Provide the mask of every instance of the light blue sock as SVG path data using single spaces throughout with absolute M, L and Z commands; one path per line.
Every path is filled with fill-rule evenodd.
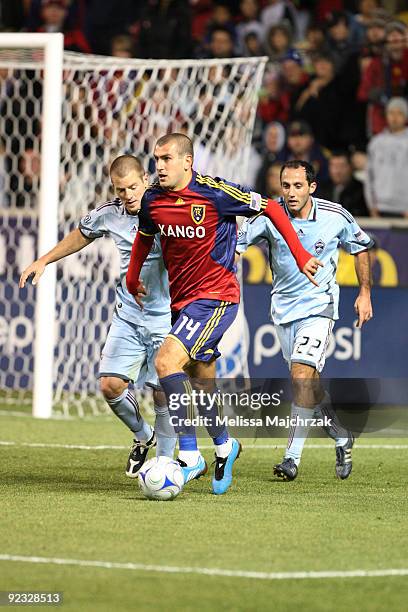
M 299 465 L 303 449 L 310 427 L 308 424 L 300 424 L 298 425 L 291 426 L 289 433 L 287 449 L 286 448 L 285 458 L 292 458 L 295 462 L 297 466 Z M 295 419 L 298 417 L 303 420 L 309 419 L 313 419 L 314 410 L 298 406 L 292 403 L 291 408 L 291 419 Z
M 173 427 L 170 422 L 170 414 L 167 406 L 162 406 L 154 405 L 154 409 L 156 417 L 155 420 L 155 431 L 157 439 L 156 456 L 165 456 L 173 459 L 177 438 Z
M 142 441 L 146 441 L 151 438 L 153 431 L 151 426 L 145 422 L 139 411 L 139 407 L 137 401 L 132 392 L 129 388 L 126 388 L 121 395 L 113 399 L 106 400 L 112 410 L 125 425 L 131 430 L 134 435 L 135 439 Z
M 333 439 L 336 447 L 343 446 L 349 441 L 349 432 L 341 423 L 336 413 L 331 404 L 331 400 L 329 394 L 325 391 L 325 395 L 321 403 L 315 407 L 314 413 L 316 418 L 324 419 L 326 417 L 331 420 L 331 425 L 323 427 L 327 435 Z

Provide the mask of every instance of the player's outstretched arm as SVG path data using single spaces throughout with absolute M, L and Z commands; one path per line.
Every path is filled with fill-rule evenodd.
M 354 305 L 355 311 L 358 316 L 357 328 L 361 328 L 364 323 L 370 320 L 373 316 L 373 311 L 371 301 L 371 286 L 372 284 L 370 260 L 368 250 L 355 254 L 355 267 L 360 289 L 359 294 Z
M 131 255 L 128 269 L 126 277 L 126 283 L 128 291 L 135 297 L 135 300 L 140 307 L 144 307 L 140 296 L 146 295 L 146 290 L 140 280 L 140 273 L 143 265 L 152 247 L 154 240 L 154 235 L 146 235 L 139 231 L 136 236 L 135 240 L 132 247 Z
M 32 284 L 36 285 L 39 279 L 43 273 L 46 266 L 82 249 L 94 240 L 85 237 L 78 228 L 76 228 L 66 236 L 50 251 L 35 261 L 22 272 L 19 283 L 20 288 L 24 287 L 28 278 L 33 275 Z
M 316 287 L 319 284 L 315 281 L 314 276 L 318 270 L 319 266 L 323 267 L 323 263 L 319 260 L 311 255 L 308 251 L 304 249 L 293 227 L 288 218 L 277 201 L 273 200 L 268 200 L 268 204 L 263 212 L 277 228 L 286 242 L 292 254 L 296 261 L 299 268 Z

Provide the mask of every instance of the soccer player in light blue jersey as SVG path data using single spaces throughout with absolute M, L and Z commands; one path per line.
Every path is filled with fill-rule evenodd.
M 140 308 L 126 289 L 126 276 L 132 245 L 139 226 L 138 214 L 141 204 L 141 200 L 148 185 L 148 178 L 139 159 L 130 155 L 125 155 L 114 159 L 110 169 L 110 176 L 117 198 L 103 203 L 81 219 L 78 227 L 65 237 L 48 253 L 41 257 L 24 270 L 20 279 L 20 287 L 24 287 L 28 278 L 33 275 L 32 284 L 37 283 L 46 266 L 82 249 L 100 237 L 109 236 L 113 239 L 120 253 L 120 281 L 117 286 L 115 311 L 102 354 L 99 370 L 100 388 L 111 409 L 130 430 L 134 438 L 126 469 L 127 476 L 135 478 L 146 459 L 149 450 L 157 445 L 156 454 L 173 457 L 176 440 L 175 434 L 169 420 L 169 414 L 165 397 L 159 386 L 154 364 L 155 355 L 171 328 L 169 291 L 167 272 L 163 263 L 160 240 L 155 240 L 141 272 L 142 280 L 149 288 L 149 293 L 144 301 L 144 309 Z M 141 416 L 138 403 L 128 383 L 133 383 L 139 387 L 146 385 L 153 388 L 154 406 L 156 417 L 154 430 Z
M 331 425 L 324 429 L 336 441 L 336 475 L 343 480 L 350 475 L 352 467 L 351 451 L 354 441 L 353 435 L 342 426 L 330 404 L 330 398 L 323 391 L 319 382 L 319 376 L 324 367 L 326 352 L 333 326 L 338 317 L 339 287 L 336 281 L 336 273 L 340 247 L 355 256 L 355 267 L 360 289 L 355 305 L 359 327 L 372 318 L 370 265 L 368 251 L 373 241 L 358 225 L 350 213 L 339 204 L 313 197 L 317 185 L 313 167 L 305 161 L 295 160 L 282 165 L 281 182 L 283 197 L 280 202 L 298 235 L 305 249 L 317 256 L 324 265 L 316 274 L 317 286 L 311 285 L 299 271 L 294 262 L 287 247 L 274 227 L 265 216 L 258 216 L 245 222 L 238 237 L 237 252 L 242 253 L 251 245 L 266 239 L 269 246 L 270 264 L 273 274 L 273 283 L 271 295 L 271 317 L 277 331 L 283 355 L 289 366 L 292 378 L 294 399 L 291 409 L 291 417 L 299 423 L 290 429 L 288 444 L 283 461 L 274 467 L 274 474 L 285 480 L 292 480 L 296 478 L 304 444 L 309 430 L 308 422 L 314 416 L 331 418 Z

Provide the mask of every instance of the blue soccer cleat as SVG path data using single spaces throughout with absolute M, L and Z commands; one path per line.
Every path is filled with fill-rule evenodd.
M 194 479 L 198 479 L 202 476 L 206 474 L 208 467 L 206 462 L 202 456 L 200 455 L 197 463 L 193 466 L 188 466 L 185 462 L 178 458 L 177 457 L 177 461 L 181 467 L 183 473 L 184 479 L 184 484 Z
M 232 470 L 234 462 L 239 457 L 242 447 L 239 441 L 231 437 L 232 445 L 232 450 L 226 458 L 215 456 L 215 471 L 212 482 L 213 494 L 220 495 L 226 493 L 232 482 Z

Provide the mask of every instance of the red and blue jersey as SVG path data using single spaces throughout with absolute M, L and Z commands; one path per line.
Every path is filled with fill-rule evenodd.
M 237 234 L 236 215 L 249 217 L 260 213 L 267 205 L 267 200 L 246 188 L 219 178 L 214 178 L 193 172 L 192 178 L 187 187 L 179 191 L 167 191 L 157 186 L 148 189 L 143 197 L 141 210 L 139 214 L 139 232 L 145 236 L 160 233 L 164 262 L 168 271 L 172 310 L 178 311 L 186 305 L 198 299 L 220 300 L 237 304 L 241 296 L 234 263 Z

